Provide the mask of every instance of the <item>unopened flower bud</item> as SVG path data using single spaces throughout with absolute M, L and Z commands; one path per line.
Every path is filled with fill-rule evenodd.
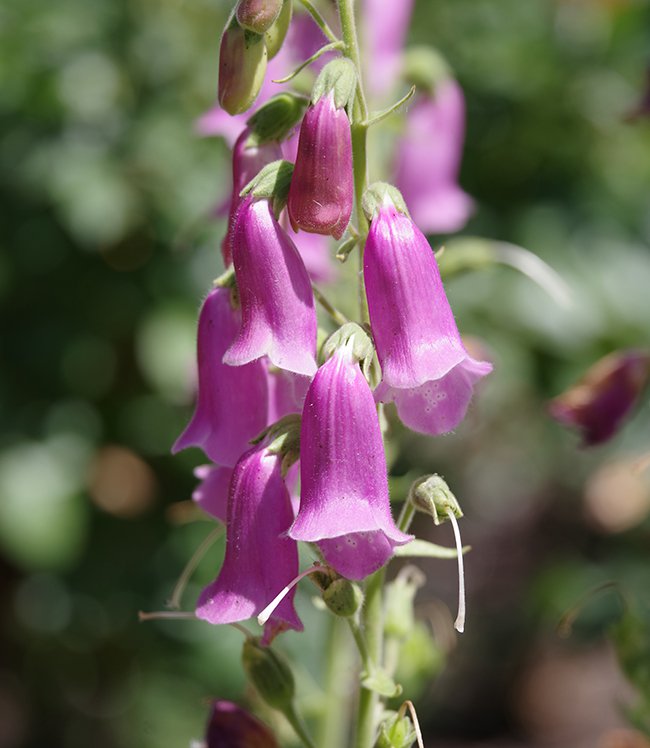
M 437 474 L 433 474 L 421 478 L 414 482 L 410 490 L 409 499 L 417 509 L 431 515 L 437 526 L 447 519 L 449 511 L 457 518 L 463 517 L 463 513 L 456 498 L 443 478 Z
M 417 739 L 417 735 L 410 718 L 406 714 L 394 713 L 382 722 L 375 748 L 411 748 Z
M 282 0 L 239 0 L 236 9 L 236 17 L 240 26 L 257 34 L 263 34 L 271 27 L 278 17 L 283 5 Z
M 265 32 L 265 41 L 268 57 L 270 61 L 281 49 L 288 31 L 292 16 L 292 0 L 284 0 L 281 10 L 277 18 L 270 28 Z
M 549 403 L 549 409 L 552 416 L 564 425 L 576 427 L 582 432 L 584 446 L 592 446 L 606 441 L 616 433 L 625 418 L 635 406 L 650 378 L 650 352 L 639 350 L 625 350 L 612 353 L 600 360 L 590 368 L 579 382 Z
M 338 578 L 329 584 L 323 593 L 323 600 L 330 611 L 334 614 L 341 617 L 351 617 L 359 610 L 363 602 L 363 595 L 359 587 L 355 584 L 344 578 Z
M 250 638 L 245 641 L 242 653 L 242 663 L 247 674 L 263 700 L 270 706 L 281 711 L 286 711 L 291 707 L 295 693 L 295 683 L 293 675 L 287 660 L 269 647 L 262 647 L 258 639 Z
M 304 97 L 288 92 L 283 92 L 271 98 L 260 107 L 247 121 L 247 126 L 249 133 L 246 143 L 247 147 L 259 146 L 271 142 L 279 143 L 287 138 L 292 130 L 301 120 L 308 100 Z
M 263 35 L 255 34 L 240 27 L 233 15 L 222 36 L 220 49 L 218 97 L 221 107 L 231 115 L 238 114 L 247 110 L 252 104 L 260 91 L 266 71 L 267 53 Z
M 222 700 L 216 700 L 213 704 L 206 730 L 205 744 L 206 748 L 278 748 L 278 743 L 269 728 L 263 723 L 233 702 Z

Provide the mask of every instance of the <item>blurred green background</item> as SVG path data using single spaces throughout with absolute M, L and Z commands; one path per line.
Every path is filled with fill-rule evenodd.
M 202 735 L 207 697 L 243 698 L 245 686 L 239 666 L 240 633 L 191 622 L 137 623 L 137 611 L 162 609 L 184 564 L 211 528 L 188 503 L 195 483 L 190 469 L 204 460 L 196 449 L 171 458 L 169 449 L 190 414 L 196 316 L 200 299 L 221 269 L 218 249 L 224 225 L 207 217 L 229 187 L 228 150 L 220 140 L 196 138 L 193 123 L 215 98 L 218 40 L 230 4 L 216 0 L 5 0 L 0 9 L 0 301 L 2 305 L 0 399 L 0 748 L 184 748 Z M 418 0 L 410 41 L 435 44 L 448 59 L 467 93 L 468 132 L 461 182 L 479 207 L 463 233 L 523 244 L 558 270 L 572 289 L 573 305 L 565 309 L 515 271 L 497 268 L 449 280 L 448 289 L 460 326 L 487 347 L 496 367 L 460 430 L 435 441 L 401 431 L 392 456 L 394 497 L 402 499 L 411 478 L 434 470 L 445 475 L 465 509 L 464 541 L 474 547 L 467 559 L 469 606 L 467 633 L 457 642 L 450 638 L 447 608 L 456 606 L 454 562 L 422 562 L 428 581 L 417 600 L 424 627 L 402 666 L 426 733 L 442 745 L 623 746 L 616 726 L 649 724 L 650 662 L 647 607 L 650 491 L 647 472 L 629 470 L 650 451 L 648 403 L 610 444 L 587 452 L 546 415 L 545 402 L 575 380 L 595 359 L 618 347 L 648 345 L 650 322 L 650 121 L 627 118 L 641 99 L 650 52 L 650 5 L 640 0 Z M 307 713 L 319 698 L 320 661 L 316 644 L 325 626 L 307 585 L 297 602 L 307 630 L 280 642 L 300 659 L 300 683 Z M 557 635 L 560 616 L 592 588 L 615 580 L 628 603 L 610 590 L 587 603 L 567 639 Z M 217 544 L 205 559 L 183 598 L 187 609 L 215 572 L 223 549 Z M 451 545 L 451 531 L 418 520 L 418 534 Z M 643 691 L 635 693 L 620 672 L 611 643 L 613 630 L 629 675 Z M 346 306 L 345 284 L 330 293 Z

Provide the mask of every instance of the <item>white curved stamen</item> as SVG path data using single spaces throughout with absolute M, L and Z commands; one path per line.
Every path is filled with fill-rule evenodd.
M 315 565 L 306 570 L 298 575 L 286 586 L 282 590 L 260 613 L 257 617 L 257 620 L 260 625 L 265 625 L 274 611 L 284 598 L 297 583 L 306 576 L 314 572 L 319 571 L 328 572 L 326 567 L 314 564 Z
M 465 601 L 464 563 L 463 560 L 463 550 L 459 527 L 456 517 L 451 510 L 447 508 L 446 512 L 452 524 L 456 544 L 458 565 L 459 581 L 459 594 L 458 611 L 456 619 L 454 623 L 454 628 L 460 633 L 464 632 L 466 608 Z

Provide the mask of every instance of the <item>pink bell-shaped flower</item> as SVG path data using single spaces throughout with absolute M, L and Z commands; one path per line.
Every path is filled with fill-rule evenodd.
M 221 362 L 225 352 L 235 338 L 240 327 L 240 312 L 233 308 L 230 288 L 215 288 L 205 299 L 199 315 L 197 343 L 198 375 L 198 401 L 192 419 L 172 448 L 173 453 L 193 446 L 200 447 L 211 460 L 220 465 L 233 466 L 248 446 L 248 442 L 267 426 L 267 415 L 269 411 L 268 375 L 263 361 L 254 361 L 236 369 Z
M 217 579 L 203 590 L 197 602 L 196 616 L 213 624 L 230 623 L 245 620 L 258 615 L 298 574 L 298 552 L 296 542 L 286 535 L 293 518 L 293 513 L 289 495 L 281 474 L 282 455 L 272 453 L 265 447 L 256 447 L 245 454 L 235 466 L 228 494 L 226 548 L 224 562 Z M 266 625 L 265 636 L 267 640 L 279 631 L 289 628 L 302 631 L 303 626 L 294 609 L 292 589 L 275 609 Z
M 323 69 L 316 82 L 311 104 L 308 108 L 302 121 L 295 164 L 289 192 L 287 207 L 292 227 L 312 233 L 333 235 L 337 240 L 342 236 L 349 223 L 353 207 L 354 187 L 350 121 L 345 108 L 350 102 L 356 89 L 356 74 L 350 61 L 342 58 L 331 62 Z
M 317 320 L 310 280 L 298 250 L 277 221 L 267 199 L 255 200 L 248 195 L 242 202 L 237 214 L 233 231 L 233 259 L 242 312 L 242 326 L 223 358 L 224 363 L 237 367 L 267 355 L 275 366 L 300 374 L 311 375 L 316 371 L 316 348 Z
M 222 243 L 222 253 L 226 267 L 232 262 L 232 234 L 235 216 L 241 202 L 240 193 L 245 186 L 252 180 L 263 167 L 272 162 L 282 158 L 282 150 L 279 143 L 273 141 L 262 145 L 255 145 L 250 143 L 251 129 L 245 128 L 238 138 L 233 148 L 232 161 L 232 167 L 233 187 L 229 212 L 227 233 Z
M 463 150 L 465 106 L 463 93 L 458 83 L 449 77 L 436 84 L 435 93 L 422 96 L 409 108 L 406 117 L 405 130 L 397 148 L 395 183 L 402 193 L 414 220 L 424 233 L 448 233 L 457 231 L 465 225 L 473 210 L 473 200 L 459 187 L 458 180 Z
M 368 211 L 371 222 L 364 255 L 364 276 L 373 337 L 382 371 L 382 380 L 375 392 L 375 398 L 382 402 L 395 402 L 399 416 L 403 423 L 413 430 L 432 435 L 444 433 L 454 429 L 463 418 L 472 396 L 474 383 L 492 370 L 491 363 L 473 360 L 464 348 L 451 309 L 447 300 L 434 254 L 427 240 L 408 215 L 399 192 L 386 185 L 376 185 L 369 190 L 379 195 L 376 205 Z
M 412 539 L 398 529 L 391 516 L 384 448 L 375 404 L 371 390 L 354 357 L 350 344 L 338 350 L 318 371 L 308 391 L 304 405 L 301 432 L 301 497 L 298 515 L 289 532 L 290 538 L 317 543 L 329 565 L 348 579 L 362 579 L 384 565 L 393 554 L 394 547 L 405 544 Z

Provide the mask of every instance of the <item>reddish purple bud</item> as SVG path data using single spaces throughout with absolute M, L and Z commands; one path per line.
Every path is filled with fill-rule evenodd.
M 391 515 L 384 448 L 373 395 L 348 346 L 340 349 L 319 369 L 307 393 L 301 426 L 301 499 L 299 513 L 288 534 L 296 540 L 317 542 L 328 564 L 348 579 L 362 579 L 384 565 L 392 555 L 395 547 L 409 542 L 412 537 L 401 532 L 396 526 Z
M 268 727 L 252 715 L 234 703 L 222 700 L 218 700 L 213 702 L 205 737 L 206 748 L 279 748 L 277 741 Z
M 252 131 L 246 127 L 233 146 L 232 164 L 233 187 L 229 213 L 227 233 L 222 243 L 222 253 L 226 267 L 232 263 L 232 233 L 237 209 L 241 203 L 240 192 L 257 174 L 263 167 L 272 162 L 282 158 L 282 150 L 278 142 L 271 142 L 261 145 L 252 145 L 248 142 Z
M 173 453 L 192 446 L 200 447 L 211 460 L 220 465 L 233 466 L 241 455 L 248 447 L 248 442 L 266 428 L 269 403 L 267 371 L 263 362 L 257 361 L 235 369 L 222 363 L 223 355 L 235 338 L 240 327 L 240 313 L 232 307 L 231 290 L 224 288 L 215 288 L 205 299 L 199 315 L 197 349 L 198 371 L 198 401 L 192 419 L 172 448 Z
M 414 220 L 425 233 L 444 233 L 457 231 L 466 223 L 473 210 L 473 200 L 459 187 L 458 180 L 462 156 L 465 126 L 464 121 L 465 106 L 463 92 L 455 80 L 448 78 L 437 85 L 434 95 L 423 95 L 409 109 L 406 116 L 405 130 L 397 150 L 395 183 L 402 193 Z
M 462 420 L 471 399 L 475 382 L 492 370 L 491 364 L 474 360 L 465 350 L 443 287 L 434 254 L 425 237 L 409 217 L 396 209 L 390 201 L 383 201 L 372 219 L 364 254 L 364 275 L 373 336 L 382 370 L 382 381 L 375 392 L 376 400 L 384 402 L 395 401 L 400 419 L 413 430 L 432 435 L 449 432 Z
M 223 363 L 238 367 L 266 355 L 277 367 L 305 375 L 312 375 L 316 370 L 316 348 L 317 320 L 310 280 L 298 250 L 277 221 L 267 200 L 255 200 L 249 196 L 244 199 L 236 216 L 233 234 L 233 259 L 242 309 L 242 325 L 237 336 L 226 352 Z
M 301 126 L 296 160 L 288 198 L 288 211 L 293 228 L 317 234 L 329 234 L 339 239 L 347 228 L 352 212 L 354 187 L 353 183 L 352 152 L 350 124 L 345 109 L 335 107 L 334 92 L 330 92 L 308 107 Z
M 263 34 L 269 29 L 278 17 L 283 5 L 283 0 L 239 0 L 236 10 L 236 17 L 239 24 L 246 29 L 258 34 Z
M 244 454 L 235 467 L 229 489 L 227 513 L 227 533 L 225 557 L 222 568 L 216 580 L 200 594 L 196 611 L 197 617 L 214 624 L 230 623 L 248 619 L 259 614 L 298 573 L 298 554 L 296 542 L 287 537 L 287 531 L 294 517 L 289 495 L 281 474 L 282 455 L 270 453 L 266 448 L 256 448 Z M 295 589 L 291 589 L 274 611 L 265 628 L 265 636 L 268 641 L 275 633 L 288 628 L 302 630 L 303 626 L 294 609 L 293 600 Z
M 650 352 L 638 350 L 625 350 L 612 353 L 600 360 L 590 368 L 579 382 L 549 403 L 549 409 L 552 416 L 562 424 L 581 430 L 584 446 L 592 446 L 607 441 L 617 432 L 626 417 L 637 403 L 650 378 Z
M 265 77 L 267 62 L 267 52 L 263 36 L 249 32 L 239 26 L 234 19 L 227 26 L 221 38 L 219 65 L 218 97 L 221 107 L 231 115 L 239 114 L 250 108 L 261 89 Z

